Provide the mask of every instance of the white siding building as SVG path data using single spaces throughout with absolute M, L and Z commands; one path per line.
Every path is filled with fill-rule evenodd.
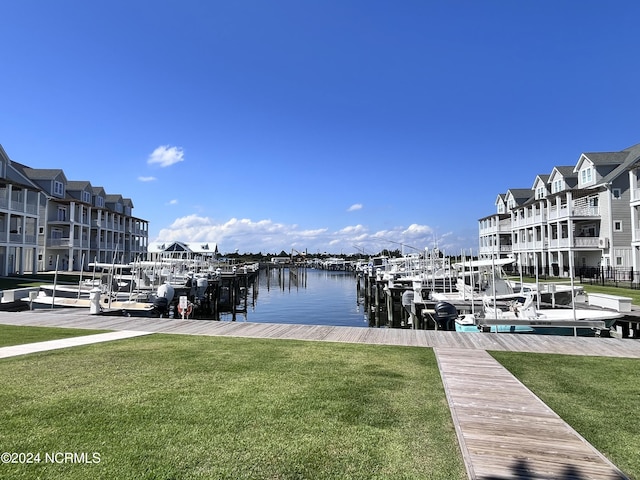
M 91 261 L 128 263 L 139 259 L 146 260 L 148 240 L 148 222 L 133 216 L 133 201 L 118 195 L 107 195 L 102 187 L 93 187 L 89 181 L 69 181 L 62 169 L 35 169 L 11 160 L 0 145 L 0 275 L 57 269 L 71 271 L 86 268 Z
M 496 201 L 496 213 L 479 220 L 479 258 L 500 258 L 506 256 L 510 236 L 511 253 L 523 271 L 533 274 L 536 269 L 542 274 L 557 276 L 568 276 L 571 268 L 579 275 L 591 275 L 597 272 L 608 272 L 614 269 L 637 270 L 640 264 L 640 144 L 618 152 L 582 153 L 573 166 L 556 166 L 550 173 L 536 176 L 530 189 L 510 189 Z

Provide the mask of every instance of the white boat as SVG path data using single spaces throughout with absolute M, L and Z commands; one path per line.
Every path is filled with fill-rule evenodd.
M 144 314 L 151 315 L 154 309 L 154 304 L 149 302 L 139 302 L 135 300 L 119 300 L 111 298 L 108 295 L 100 294 L 99 307 L 101 313 L 116 312 L 121 313 L 124 311 L 134 314 L 140 315 Z M 52 308 L 56 307 L 69 308 L 83 308 L 90 309 L 92 300 L 89 296 L 78 298 L 47 295 L 45 291 L 40 291 L 37 296 L 33 296 L 29 298 L 24 298 L 23 301 L 30 302 L 32 307 L 47 307 Z
M 600 334 L 612 327 L 616 320 L 625 316 L 620 312 L 606 309 L 594 308 L 559 308 L 537 309 L 535 305 L 535 299 L 533 295 L 527 294 L 524 303 L 513 302 L 508 309 L 496 308 L 494 299 L 485 295 L 483 299 L 483 308 L 481 313 L 462 315 L 455 320 L 455 330 L 468 332 L 479 331 L 526 333 L 560 334 L 565 335 L 569 332 L 575 335 L 591 335 Z
M 44 295 L 53 297 L 78 298 L 83 298 L 88 299 L 90 292 L 95 287 L 87 284 L 81 284 L 77 286 L 71 285 L 42 284 L 39 288 L 44 292 Z
M 46 291 L 40 290 L 37 295 L 21 299 L 24 301 L 36 306 L 61 307 L 90 308 L 90 301 L 89 297 L 85 297 L 79 298 L 48 295 Z

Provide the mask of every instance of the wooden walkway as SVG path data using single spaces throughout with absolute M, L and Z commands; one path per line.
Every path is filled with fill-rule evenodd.
M 447 347 L 474 350 L 516 351 L 524 352 L 635 358 L 640 358 L 640 341 L 631 339 L 520 335 L 501 333 L 472 333 L 376 328 L 255 323 L 245 322 L 169 319 L 90 315 L 83 309 L 49 309 L 21 312 L 0 312 L 0 324 L 32 326 L 52 326 L 74 328 L 139 331 L 160 333 L 303 340 L 443 348 Z
M 486 333 L 469 333 L 411 330 L 253 323 L 241 322 L 142 318 L 88 315 L 87 311 L 56 309 L 27 312 L 0 312 L 0 324 L 114 330 L 144 333 L 148 332 L 178 334 L 302 340 L 427 347 L 434 348 L 469 478 L 474 480 L 539 479 L 583 480 L 590 479 L 624 479 L 628 478 L 488 354 L 487 350 L 640 358 L 640 341 L 631 339 L 571 337 Z
M 564 480 L 575 479 L 626 479 L 627 477 L 485 351 L 447 348 L 436 348 L 436 355 L 467 471 L 470 479 L 560 479 Z

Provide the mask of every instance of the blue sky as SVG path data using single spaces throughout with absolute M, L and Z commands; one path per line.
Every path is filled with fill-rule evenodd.
M 69 180 L 83 180 L 133 199 L 135 215 L 150 222 L 150 240 L 215 241 L 222 252 L 290 252 L 374 253 L 384 249 L 421 250 L 436 244 L 448 254 L 478 248 L 478 219 L 493 213 L 496 196 L 510 188 L 530 188 L 537 174 L 549 173 L 555 165 L 574 165 L 582 152 L 618 151 L 639 142 L 640 82 L 637 25 L 640 3 L 632 1 L 548 0 L 492 1 L 263 0 L 259 1 L 25 0 L 1 3 L 0 143 L 13 160 L 35 168 L 62 168 Z

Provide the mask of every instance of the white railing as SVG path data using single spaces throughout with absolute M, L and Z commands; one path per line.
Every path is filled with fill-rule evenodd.
M 575 237 L 574 240 L 574 246 L 577 247 L 591 247 L 598 248 L 599 246 L 599 237 Z
M 584 206 L 573 209 L 572 216 L 589 217 L 599 217 L 600 215 L 599 211 L 599 207 L 591 206 Z
M 73 246 L 73 244 L 72 239 L 68 238 L 69 237 L 63 238 L 57 238 L 49 237 L 47 240 L 47 245 L 53 247 L 68 247 Z

